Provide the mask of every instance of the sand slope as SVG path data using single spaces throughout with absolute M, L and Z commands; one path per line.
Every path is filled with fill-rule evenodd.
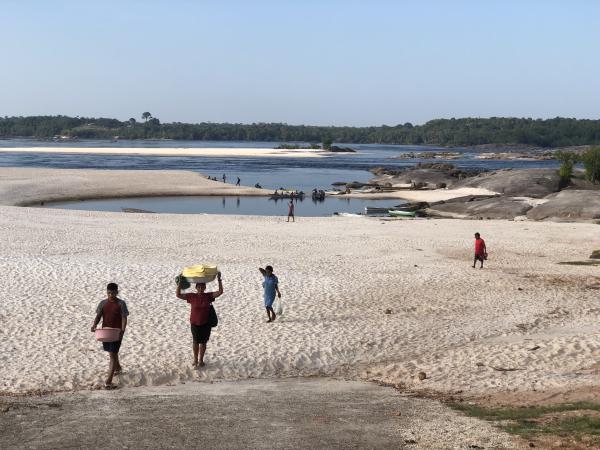
M 402 384 L 411 388 L 477 393 L 504 390 L 586 386 L 598 383 L 596 359 L 600 356 L 600 308 L 596 299 L 600 281 L 596 267 L 557 265 L 559 261 L 585 259 L 600 243 L 597 225 L 487 221 L 415 220 L 382 221 L 364 218 L 302 218 L 292 225 L 277 217 L 258 217 L 124 214 L 0 207 L 0 324 L 0 392 L 88 388 L 101 382 L 108 362 L 89 330 L 97 302 L 103 298 L 106 282 L 118 282 L 131 311 L 130 324 L 121 352 L 126 373 L 116 380 L 123 386 L 156 385 L 187 380 L 211 380 L 320 375 L 337 375 Z M 225 294 L 216 303 L 221 322 L 209 344 L 206 371 L 192 371 L 188 305 L 174 297 L 174 277 L 182 266 L 204 261 L 217 262 L 224 274 Z M 258 265 L 274 264 L 287 307 L 285 317 L 272 324 L 265 324 Z M 475 270 L 470 267 L 472 232 L 480 231 L 490 247 L 489 269 Z M 422 383 L 415 378 L 418 371 L 425 371 L 429 378 Z M 507 373 L 493 369 L 518 369 Z

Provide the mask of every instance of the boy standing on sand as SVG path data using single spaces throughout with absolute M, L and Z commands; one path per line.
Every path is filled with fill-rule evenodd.
M 289 222 L 291 216 L 293 222 L 295 222 L 294 213 L 294 208 L 293 198 L 292 198 L 289 203 L 288 206 L 288 213 L 287 222 Z
M 210 337 L 212 327 L 209 320 L 211 304 L 215 299 L 223 294 L 223 288 L 221 276 L 221 272 L 217 272 L 218 287 L 218 291 L 214 292 L 205 292 L 206 288 L 206 283 L 196 283 L 196 293 L 181 293 L 181 277 L 179 280 L 176 290 L 176 296 L 180 299 L 185 300 L 191 305 L 190 320 L 190 324 L 193 341 L 193 367 L 196 368 L 205 366 L 204 359 L 207 343 Z
M 475 251 L 473 265 L 472 267 L 475 268 L 476 266 L 476 262 L 479 260 L 481 264 L 480 269 L 484 268 L 483 267 L 484 260 L 487 259 L 487 251 L 485 241 L 480 237 L 480 233 L 476 232 L 474 236 L 475 236 Z
M 264 279 L 263 283 L 264 293 L 264 302 L 268 316 L 268 323 L 273 321 L 276 319 L 276 315 L 272 307 L 275 297 L 276 293 L 279 299 L 281 297 L 281 293 L 278 287 L 278 279 L 273 273 L 273 267 L 269 265 L 264 268 L 259 268 L 260 273 L 262 274 Z
M 110 282 L 107 286 L 107 299 L 101 301 L 96 308 L 96 316 L 90 331 L 95 332 L 100 319 L 102 319 L 102 327 L 119 328 L 121 329 L 120 337 L 118 341 L 112 342 L 103 342 L 103 350 L 109 353 L 110 360 L 109 365 L 109 373 L 105 383 L 105 389 L 113 389 L 117 387 L 112 383 L 113 375 L 121 373 L 122 368 L 120 364 L 118 355 L 123 337 L 126 327 L 129 313 L 125 302 L 117 297 L 118 293 L 118 285 Z

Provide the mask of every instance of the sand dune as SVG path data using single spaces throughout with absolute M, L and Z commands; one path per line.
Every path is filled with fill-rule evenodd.
M 600 248 L 597 225 L 523 222 L 430 220 L 386 221 L 364 218 L 302 218 L 292 225 L 277 217 L 259 217 L 126 214 L 5 207 L 0 207 L 0 290 L 0 365 L 2 369 L 0 391 L 18 393 L 40 390 L 65 390 L 93 387 L 102 381 L 107 366 L 106 355 L 89 331 L 96 304 L 103 298 L 106 282 L 117 281 L 132 314 L 122 349 L 122 362 L 126 372 L 115 380 L 122 386 L 156 385 L 189 380 L 199 381 L 322 375 L 333 375 L 400 384 L 410 388 L 473 393 L 589 386 L 598 383 L 600 312 L 596 299 L 600 280 L 595 267 L 557 265 L 561 261 L 586 259 L 593 248 Z M 217 262 L 224 274 L 225 294 L 216 303 L 221 322 L 209 343 L 206 370 L 192 370 L 187 304 L 174 297 L 174 277 L 183 266 L 202 261 Z M 287 311 L 281 319 L 269 325 L 261 305 L 261 282 L 257 266 L 272 263 L 280 280 Z M 480 231 L 489 244 L 490 260 L 486 270 L 470 268 L 473 231 Z M 428 380 L 418 381 L 417 372 L 426 371 Z

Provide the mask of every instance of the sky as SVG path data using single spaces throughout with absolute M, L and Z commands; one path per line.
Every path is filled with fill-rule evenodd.
M 145 110 L 164 122 L 280 122 L 292 124 L 367 126 L 371 125 L 422 124 L 431 119 L 458 117 L 553 117 L 600 118 L 600 2 L 593 0 L 412 1 L 296 0 L 262 1 L 110 0 L 94 1 L 0 0 L 0 116 L 53 115 L 139 119 Z

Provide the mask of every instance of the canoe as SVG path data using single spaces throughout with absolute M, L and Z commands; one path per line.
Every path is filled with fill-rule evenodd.
M 415 211 L 411 211 L 393 210 L 388 210 L 388 215 L 392 217 L 415 217 L 416 214 Z
M 387 214 L 389 210 L 389 207 L 372 207 L 368 206 L 366 207 L 365 208 L 365 214 L 369 215 L 370 214 Z

